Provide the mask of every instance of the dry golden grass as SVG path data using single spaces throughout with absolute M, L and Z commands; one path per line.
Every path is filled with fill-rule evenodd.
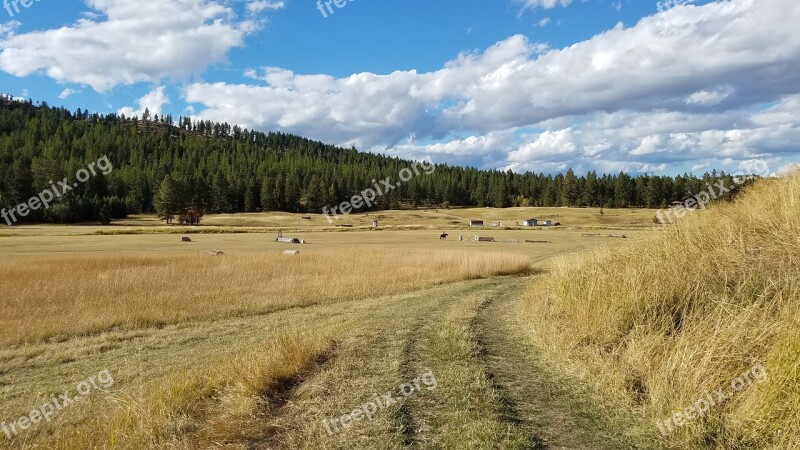
M 783 179 L 761 181 L 734 204 L 717 206 L 704 212 L 693 213 L 653 239 L 564 260 L 549 275 L 534 282 L 529 289 L 525 313 L 530 323 L 529 334 L 557 360 L 594 383 L 610 401 L 626 403 L 648 416 L 651 428 L 644 431 L 671 448 L 800 448 L 800 291 L 796 282 L 800 273 L 800 174 Z M 709 411 L 705 418 L 696 418 L 667 436 L 660 434 L 655 420 L 668 418 L 721 386 L 730 386 L 730 382 L 758 363 L 764 366 L 769 380 L 749 387 Z
M 21 448 L 72 450 L 98 448 L 131 449 L 163 448 L 184 449 L 209 448 L 223 446 L 230 449 L 246 449 L 250 432 L 263 433 L 270 430 L 262 425 L 270 411 L 278 407 L 289 389 L 331 348 L 330 341 L 316 334 L 305 331 L 284 333 L 258 347 L 245 350 L 232 357 L 204 366 L 203 370 L 177 371 L 165 379 L 149 384 L 137 391 L 106 399 L 104 405 L 92 405 L 97 413 L 78 427 L 57 427 L 52 436 L 38 436 L 23 443 L 23 437 L 14 442 Z
M 0 261 L 0 315 L 0 345 L 37 342 L 116 329 L 131 329 L 156 326 L 183 321 L 265 313 L 296 306 L 373 297 L 419 289 L 430 285 L 479 278 L 528 272 L 531 261 L 524 256 L 487 252 L 364 249 L 330 249 L 294 257 L 277 254 L 255 254 L 211 256 L 105 256 L 87 255 L 28 259 L 23 265 L 18 261 Z
M 532 218 L 549 219 L 561 223 L 566 227 L 649 227 L 657 211 L 649 209 L 604 209 L 602 215 L 599 208 L 561 208 L 518 207 L 516 208 L 471 208 L 400 210 L 378 211 L 367 214 L 354 214 L 342 216 L 331 225 L 324 216 L 317 214 L 262 213 L 228 214 L 210 215 L 204 219 L 204 224 L 211 226 L 244 227 L 261 227 L 299 229 L 312 229 L 333 228 L 337 225 L 349 224 L 356 228 L 371 228 L 373 220 L 378 219 L 383 229 L 451 229 L 468 226 L 470 219 L 484 220 L 488 225 L 493 222 L 502 223 L 503 227 L 521 227 L 521 221 Z M 147 217 L 138 217 L 131 220 L 120 222 L 121 225 L 157 224 Z M 304 221 L 303 216 L 312 218 Z
M 566 228 L 648 229 L 651 225 L 657 210 L 647 209 L 607 209 L 591 208 L 560 208 L 517 207 L 513 208 L 484 208 L 393 210 L 343 216 L 331 223 L 321 214 L 298 214 L 275 212 L 227 214 L 208 214 L 199 228 L 176 225 L 165 226 L 164 222 L 151 215 L 135 215 L 107 226 L 93 224 L 77 225 L 23 225 L 2 229 L 0 236 L 86 235 L 91 234 L 117 235 L 122 234 L 243 233 L 273 233 L 279 230 L 290 232 L 322 232 L 372 230 L 372 220 L 378 219 L 382 230 L 400 231 L 417 230 L 446 230 L 469 229 L 469 220 L 474 219 L 484 220 L 487 224 L 501 223 L 504 228 L 529 229 L 521 226 L 521 221 L 532 218 L 549 219 L 561 223 Z M 353 228 L 343 228 L 338 225 L 349 224 Z M 309 221 L 302 217 L 310 217 Z

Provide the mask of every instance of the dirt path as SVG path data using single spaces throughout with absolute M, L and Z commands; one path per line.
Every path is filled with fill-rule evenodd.
M 439 287 L 416 293 L 331 308 L 339 318 L 337 347 L 331 358 L 290 392 L 291 397 L 277 410 L 264 417 L 264 427 L 270 429 L 269 438 L 251 442 L 246 447 L 252 449 L 408 449 L 625 449 L 640 448 L 627 442 L 618 426 L 612 425 L 576 386 L 550 370 L 524 339 L 524 325 L 516 320 L 517 303 L 530 279 L 525 277 L 505 277 Z M 391 392 L 397 403 L 371 411 L 369 420 L 363 416 L 364 406 Z M 360 418 L 342 426 L 341 417 L 360 413 Z M 408 396 L 401 393 L 404 385 L 409 386 Z
M 582 394 L 549 370 L 524 339 L 524 325 L 516 321 L 519 300 L 531 278 L 511 276 L 442 285 L 410 293 L 328 305 L 316 305 L 277 312 L 268 315 L 213 322 L 201 327 L 168 327 L 153 334 L 174 336 L 171 348 L 146 348 L 152 337 L 140 334 L 106 352 L 107 362 L 119 376 L 120 384 L 132 383 L 113 355 L 126 355 L 126 346 L 134 346 L 151 356 L 172 355 L 190 349 L 208 359 L 219 357 L 222 347 L 236 347 L 264 341 L 289 329 L 312 326 L 333 340 L 331 350 L 311 368 L 283 386 L 277 396 L 266 398 L 262 409 L 240 426 L 236 440 L 220 443 L 219 448 L 263 450 L 272 449 L 579 449 L 616 449 L 635 448 L 609 430 L 618 429 L 602 421 Z M 381 403 L 364 417 L 370 404 Z M 396 402 L 380 400 L 390 394 Z
M 474 331 L 482 349 L 481 357 L 494 386 L 501 394 L 506 416 L 529 435 L 536 436 L 542 448 L 579 450 L 598 449 L 624 449 L 641 448 L 627 439 L 617 426 L 609 423 L 604 416 L 575 383 L 553 372 L 541 358 L 538 351 L 527 344 L 521 332 L 523 325 L 517 320 L 515 312 L 519 293 L 509 291 L 509 295 L 497 296 L 484 305 L 474 323 Z
M 318 371 L 293 390 L 291 398 L 277 411 L 273 411 L 264 426 L 273 430 L 269 439 L 248 445 L 252 449 L 360 449 L 364 448 L 399 449 L 413 446 L 422 428 L 417 418 L 421 412 L 411 400 L 421 399 L 429 393 L 422 381 L 417 382 L 421 386 L 406 399 L 399 390 L 401 386 L 423 375 L 427 366 L 411 364 L 418 358 L 420 338 L 440 328 L 449 310 L 482 301 L 487 290 L 495 289 L 504 282 L 500 279 L 460 283 L 374 301 L 331 307 L 338 317 L 337 347 L 331 359 Z M 387 406 L 385 402 L 371 414 L 371 419 L 348 420 L 342 425 L 342 417 L 384 396 L 391 392 L 396 403 Z
M 415 373 L 429 371 L 437 376 L 436 390 L 424 391 L 410 399 L 405 409 L 408 421 L 412 426 L 408 443 L 411 448 L 498 448 L 511 449 L 542 448 L 539 439 L 531 434 L 526 434 L 506 412 L 501 393 L 494 386 L 480 356 L 480 346 L 472 330 L 472 325 L 483 306 L 494 299 L 519 292 L 527 282 L 527 278 L 511 277 L 497 280 L 469 298 L 457 298 L 444 305 L 438 320 L 419 330 L 406 345 L 404 371 L 408 377 Z

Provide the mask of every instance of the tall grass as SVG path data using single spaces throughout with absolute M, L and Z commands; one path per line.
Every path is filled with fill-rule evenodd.
M 32 258 L 24 265 L 10 261 L 0 261 L 0 345 L 35 342 L 109 330 L 156 326 L 190 320 L 264 313 L 296 306 L 357 299 L 409 291 L 435 284 L 526 272 L 530 267 L 529 258 L 501 253 L 473 253 L 450 251 L 352 249 L 319 251 L 295 257 L 281 255 L 165 256 L 78 256 Z
M 104 404 L 84 405 L 93 412 L 87 421 L 75 427 L 53 427 L 52 432 L 20 437 L 10 443 L 20 448 L 65 450 L 86 449 L 131 449 L 164 448 L 187 449 L 224 447 L 248 449 L 248 440 L 270 430 L 264 424 L 281 404 L 289 389 L 331 349 L 331 343 L 319 334 L 305 332 L 286 332 L 255 348 L 244 350 L 229 358 L 189 370 L 176 372 L 165 379 L 146 385 L 120 396 L 103 399 Z
M 652 239 L 560 261 L 549 275 L 533 282 L 527 294 L 525 314 L 529 317 L 531 336 L 558 361 L 592 382 L 612 404 L 625 404 L 642 412 L 648 419 L 641 433 L 672 448 L 800 448 L 800 293 L 797 282 L 800 271 L 800 174 L 788 178 L 762 181 L 747 191 L 736 203 L 688 214 L 686 218 Z M 697 418 L 663 436 L 655 423 L 689 407 L 706 394 L 726 385 L 756 364 L 764 364 L 768 381 L 746 388 L 721 405 L 714 406 L 704 418 Z

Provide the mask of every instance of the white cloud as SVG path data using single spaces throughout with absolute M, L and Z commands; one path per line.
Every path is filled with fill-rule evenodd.
M 247 10 L 253 13 L 257 13 L 265 11 L 278 10 L 285 8 L 285 2 L 276 0 L 260 0 L 258 1 L 252 1 L 247 4 Z
M 8 37 L 12 36 L 14 32 L 21 24 L 20 22 L 14 20 L 4 23 L 0 23 L 0 35 L 3 39 L 7 39 Z
M 574 160 L 588 167 L 625 168 L 653 170 L 681 162 L 745 159 L 770 153 L 782 155 L 796 151 L 800 86 L 800 34 L 795 32 L 800 13 L 793 0 L 729 0 L 698 6 L 677 6 L 643 19 L 630 29 L 620 25 L 583 42 L 559 50 L 514 35 L 480 53 L 462 53 L 435 72 L 399 71 L 388 74 L 358 73 L 340 79 L 325 74 L 303 75 L 272 67 L 245 73 L 262 84 L 192 83 L 185 90 L 186 100 L 200 105 L 200 117 L 242 124 L 252 128 L 283 130 L 343 145 L 411 154 L 421 151 L 463 156 L 471 151 L 481 162 L 501 160 L 499 153 L 506 152 L 503 165 L 539 171 L 541 161 L 548 167 L 560 167 Z M 547 127 L 530 140 L 505 139 L 505 147 L 495 147 L 488 156 L 474 144 L 520 128 Z M 412 134 L 418 142 L 445 142 L 429 146 L 403 145 Z M 763 33 L 764 24 L 769 24 L 771 33 Z M 556 6 L 553 1 L 539 6 Z
M 701 90 L 691 94 L 686 100 L 687 104 L 706 105 L 717 105 L 732 95 L 735 91 L 733 87 L 729 86 L 724 86 L 711 90 Z
M 554 8 L 559 5 L 563 7 L 569 6 L 572 2 L 572 0 L 517 0 L 517 3 L 521 3 L 523 5 L 523 9 L 535 9 L 537 8 L 550 9 Z
M 117 113 L 129 117 L 137 116 L 141 117 L 143 112 L 147 108 L 151 115 L 162 114 L 162 109 L 165 104 L 169 104 L 170 102 L 163 85 L 155 88 L 137 101 L 139 108 L 135 110 L 131 107 L 123 107 Z
M 682 6 L 691 4 L 695 2 L 695 0 L 663 0 L 657 2 L 657 9 L 662 12 L 670 9 Z
M 218 1 L 197 0 L 87 0 L 87 4 L 99 13 L 104 20 L 92 17 L 79 19 L 75 24 L 57 29 L 14 35 L 0 41 L 0 70 L 21 77 L 41 72 L 59 82 L 70 82 L 88 85 L 100 92 L 105 92 L 119 84 L 131 84 L 139 82 L 157 82 L 165 78 L 182 79 L 190 75 L 200 73 L 209 65 L 225 61 L 228 50 L 242 45 L 244 36 L 253 26 L 251 22 L 236 22 L 233 10 Z
M 70 88 L 66 88 L 59 94 L 58 98 L 61 99 L 65 99 L 76 93 L 80 92 L 78 91 Z
M 710 167 L 714 161 L 716 167 L 737 171 L 742 162 L 771 158 L 776 161 L 787 155 L 800 152 L 796 143 L 800 138 L 800 125 L 794 120 L 782 122 L 783 114 L 800 114 L 800 96 L 790 96 L 766 111 L 756 113 L 743 109 L 717 113 L 649 112 L 620 111 L 612 113 L 597 113 L 579 118 L 579 131 L 572 127 L 562 128 L 563 124 L 558 124 L 542 133 L 532 135 L 515 150 L 509 153 L 508 164 L 516 170 L 539 170 L 542 164 L 557 161 L 572 161 L 575 166 L 586 169 L 603 167 L 608 161 L 626 161 L 646 167 L 667 167 L 677 164 L 687 165 L 695 171 Z M 564 152 L 568 157 L 558 158 L 559 151 Z

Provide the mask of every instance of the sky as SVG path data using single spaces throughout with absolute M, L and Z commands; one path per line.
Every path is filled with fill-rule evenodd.
M 794 0 L 434 0 L 0 0 L 0 92 L 72 109 L 140 116 L 143 111 L 224 122 L 262 131 L 282 131 L 364 151 L 479 168 L 556 173 L 572 168 L 577 172 L 673 174 L 722 170 L 734 172 L 765 164 L 776 173 L 800 161 L 800 9 Z

